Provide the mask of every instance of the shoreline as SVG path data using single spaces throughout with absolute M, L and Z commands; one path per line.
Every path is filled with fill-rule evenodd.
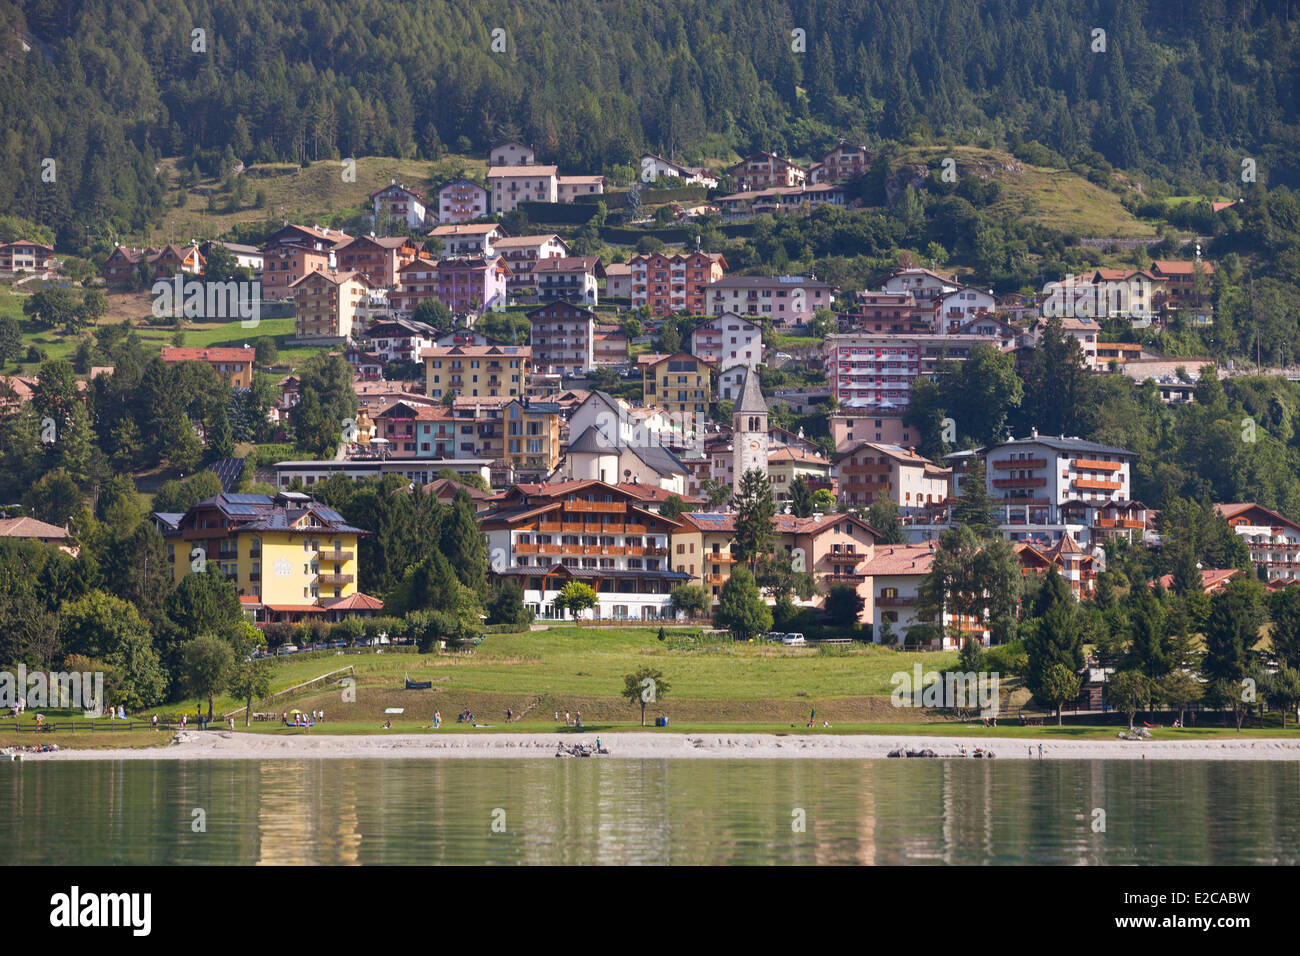
M 554 758 L 559 742 L 554 734 L 341 735 L 281 736 L 223 731 L 179 732 L 166 747 L 90 750 L 63 749 L 53 753 L 21 754 L 21 761 L 96 760 L 251 760 L 274 759 L 453 759 Z M 654 734 L 624 733 L 590 734 L 563 742 L 594 744 L 598 735 L 610 754 L 596 759 L 882 759 L 895 749 L 932 750 L 942 758 L 961 758 L 959 747 L 972 754 L 977 747 L 992 751 L 997 759 L 1039 759 L 1038 743 L 1022 738 L 908 736 L 904 735 L 796 735 L 704 733 Z M 1101 759 L 1248 760 L 1300 760 L 1300 738 L 1247 738 L 1192 741 L 1149 741 L 1103 740 L 1055 741 L 1042 743 L 1042 759 L 1094 760 Z

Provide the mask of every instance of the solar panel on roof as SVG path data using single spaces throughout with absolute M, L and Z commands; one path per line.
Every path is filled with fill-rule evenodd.
M 258 509 L 250 505 L 236 504 L 238 505 L 227 505 L 226 512 L 232 515 L 257 515 Z
M 257 494 L 227 494 L 225 497 L 228 502 L 234 504 L 269 504 L 270 500 L 268 496 Z

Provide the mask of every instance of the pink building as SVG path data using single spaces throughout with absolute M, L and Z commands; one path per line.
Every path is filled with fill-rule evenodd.
M 474 257 L 441 260 L 437 265 L 437 288 L 436 297 L 454 312 L 476 312 L 490 307 L 495 302 L 505 303 L 508 280 L 511 273 L 506 261 L 500 255 L 488 258 Z

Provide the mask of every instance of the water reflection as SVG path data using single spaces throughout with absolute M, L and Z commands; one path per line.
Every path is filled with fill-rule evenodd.
M 0 765 L 0 833 L 9 863 L 176 864 L 704 864 L 1295 864 L 1300 856 L 1300 816 L 1292 812 L 1300 783 L 1300 765 L 1280 762 L 1187 762 L 711 760 L 583 761 L 379 760 L 7 763 Z

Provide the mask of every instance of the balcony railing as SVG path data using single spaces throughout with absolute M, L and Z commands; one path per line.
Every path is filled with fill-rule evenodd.
M 1045 487 L 1047 483 L 1046 477 L 1022 477 L 1000 478 L 992 480 L 995 488 L 1038 487 Z
M 1046 459 L 1033 458 L 1029 459 L 1013 459 L 995 460 L 992 464 L 993 470 L 1024 469 L 1033 470 L 1047 467 L 1047 463 Z

